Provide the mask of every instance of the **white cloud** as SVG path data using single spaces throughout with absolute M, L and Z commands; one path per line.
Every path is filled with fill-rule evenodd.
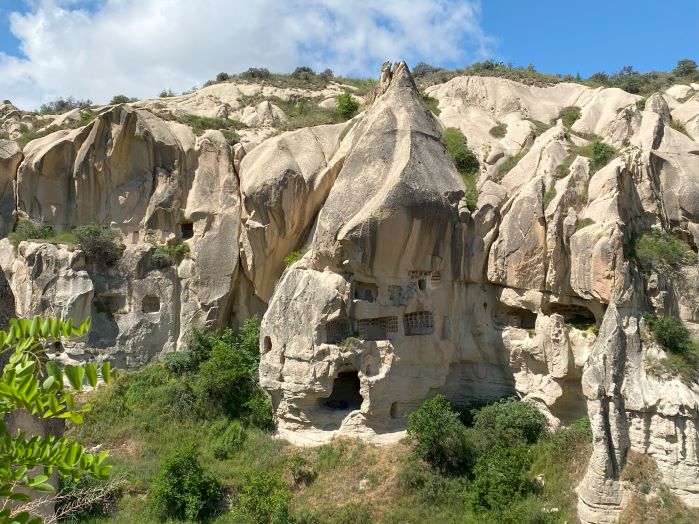
M 11 32 L 19 39 L 24 56 L 19 58 L 0 53 L 0 98 L 8 98 L 20 107 L 31 109 L 46 101 L 69 95 L 105 103 L 115 94 L 143 97 L 155 96 L 163 87 L 181 91 L 213 77 L 220 71 L 237 72 L 252 67 L 266 67 L 274 71 L 288 71 L 299 65 L 308 65 L 320 70 L 330 66 L 336 73 L 376 76 L 378 66 L 385 60 L 424 61 L 435 64 L 454 62 L 463 64 L 486 56 L 491 40 L 479 26 L 479 2 L 471 0 L 144 0 L 30 0 L 27 13 L 12 13 Z

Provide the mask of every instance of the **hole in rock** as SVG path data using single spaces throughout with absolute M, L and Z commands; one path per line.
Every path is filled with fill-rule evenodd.
M 189 222 L 188 222 L 180 224 L 181 239 L 185 240 L 190 239 L 194 236 L 193 223 Z
M 420 311 L 404 315 L 404 330 L 406 336 L 427 335 L 434 333 L 434 318 L 432 312 L 428 311 Z
M 426 290 L 426 279 L 419 279 L 418 282 L 418 288 L 423 291 Z
M 534 329 L 537 315 L 534 313 L 526 309 L 506 306 L 501 306 L 496 308 L 493 314 L 493 319 L 496 325 L 502 327 L 514 327 L 526 329 Z
M 382 317 L 380 318 L 358 320 L 357 326 L 359 333 L 359 338 L 370 341 L 385 340 L 389 338 L 389 334 L 397 333 L 397 317 Z
M 585 306 L 569 304 L 551 303 L 548 308 L 550 314 L 556 313 L 562 315 L 565 322 L 579 329 L 585 329 L 596 324 L 596 318 L 593 312 Z
M 346 410 L 355 410 L 360 408 L 364 398 L 360 395 L 360 382 L 357 371 L 347 371 L 345 372 L 340 372 L 334 381 L 331 395 L 325 400 L 325 405 L 331 409 Z
M 358 300 L 364 300 L 370 302 L 374 302 L 378 296 L 378 285 L 371 283 L 361 282 L 355 281 L 354 294 L 354 298 Z
M 145 313 L 152 313 L 159 312 L 160 308 L 160 300 L 157 296 L 149 295 L 143 298 L 142 305 L 142 311 Z
M 390 407 L 390 418 L 395 420 L 398 416 L 398 404 L 397 402 L 393 402 Z
M 271 339 L 269 336 L 265 336 L 264 339 L 263 343 L 264 351 L 267 352 L 271 351 L 272 349 L 272 344 Z

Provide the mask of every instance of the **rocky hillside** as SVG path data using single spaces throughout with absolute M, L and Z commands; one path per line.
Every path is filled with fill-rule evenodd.
M 585 522 L 613 522 L 629 497 L 619 479 L 630 451 L 652 456 L 671 491 L 690 506 L 699 506 L 699 391 L 695 383 L 696 348 L 683 330 L 699 334 L 697 246 L 699 242 L 699 84 L 679 85 L 646 98 L 614 88 L 593 88 L 565 82 L 543 88 L 499 78 L 461 76 L 419 92 L 405 64 L 385 65 L 375 91 L 360 97 L 363 110 L 349 121 L 307 127 L 306 108 L 331 122 L 337 96 L 353 87 L 332 83 L 322 90 L 311 91 L 235 81 L 216 84 L 187 95 L 116 105 L 49 118 L 23 113 L 5 101 L 0 117 L 11 138 L 0 142 L 0 231 L 9 237 L 0 241 L 2 316 L 53 315 L 95 319 L 89 339 L 55 350 L 57 360 L 109 359 L 121 367 L 135 367 L 181 347 L 191 326 L 235 326 L 256 313 L 262 317 L 260 379 L 272 398 L 279 434 L 296 443 L 324 442 L 339 434 L 392 443 L 402 436 L 407 413 L 438 392 L 459 405 L 516 395 L 535 404 L 556 428 L 588 413 L 592 423 L 595 448 L 579 490 L 579 517 Z M 675 331 L 689 340 L 680 348 L 660 328 L 679 317 Z M 14 142 L 33 127 L 38 137 L 21 148 Z M 92 237 L 99 243 L 81 241 L 93 224 Z

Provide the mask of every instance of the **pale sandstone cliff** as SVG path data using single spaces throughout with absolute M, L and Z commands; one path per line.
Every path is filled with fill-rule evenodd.
M 649 375 L 646 362 L 663 351 L 643 335 L 642 311 L 675 314 L 699 333 L 699 268 L 687 266 L 673 275 L 641 276 L 627 254 L 630 237 L 652 227 L 675 232 L 695 247 L 699 242 L 699 94 L 690 86 L 677 86 L 647 99 L 643 111 L 636 106 L 640 97 L 621 91 L 563 83 L 541 89 L 495 78 L 461 77 L 427 89 L 442 111 L 437 118 L 425 108 L 405 63 L 383 69 L 380 85 L 351 122 L 296 130 L 277 135 L 271 124 L 287 117 L 264 97 L 315 96 L 329 106 L 342 88 L 334 84 L 321 93 L 290 92 L 252 84 L 219 84 L 185 96 L 106 107 L 88 126 L 60 131 L 29 143 L 22 153 L 12 141 L 0 141 L 0 227 L 6 235 L 19 215 L 42 220 L 60 232 L 93 222 L 119 230 L 124 251 L 113 267 L 87 258 L 75 246 L 24 241 L 16 251 L 6 239 L 0 241 L 0 264 L 3 270 L 3 314 L 94 317 L 91 339 L 62 348 L 61 360 L 98 358 L 131 368 L 180 348 L 190 325 L 233 326 L 254 313 L 262 315 L 260 379 L 272 397 L 279 434 L 298 443 L 324 442 L 341 433 L 381 441 L 401 437 L 406 413 L 439 391 L 461 404 L 515 394 L 541 408 L 554 428 L 589 413 L 596 443 L 580 494 L 579 515 L 584 522 L 614 522 L 627 496 L 618 478 L 630 449 L 653 456 L 671 490 L 692 506 L 699 506 L 698 387 Z M 478 206 L 469 211 L 464 198 L 465 187 L 440 137 L 443 127 L 459 127 L 481 161 Z M 196 137 L 188 126 L 156 117 L 164 108 L 175 113 L 240 118 L 250 125 L 241 144 L 231 147 L 217 130 Z M 586 157 L 573 158 L 568 171 L 556 170 L 576 148 L 589 142 L 574 133 L 599 135 L 620 154 L 595 173 Z M 154 264 L 155 245 L 180 240 L 188 244 L 191 253 L 173 267 Z M 581 116 L 568 131 L 560 121 L 541 133 L 534 121 L 551 122 L 568 105 L 581 107 Z M 14 134 L 25 115 L 7 103 L 0 107 L 0 119 Z M 598 336 L 569 325 L 571 318 L 586 318 L 600 326 Z M 497 172 L 507 156 L 521 155 L 521 160 L 502 178 Z M 302 251 L 303 257 L 287 270 L 283 260 L 291 251 Z M 500 122 L 508 125 L 504 138 L 493 137 L 488 130 Z M 668 126 L 673 119 L 685 124 L 689 137 Z

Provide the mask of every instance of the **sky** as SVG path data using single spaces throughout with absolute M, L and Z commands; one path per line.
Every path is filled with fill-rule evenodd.
M 542 0 L 63 0 L 0 0 L 0 99 L 8 99 L 22 109 L 35 109 L 42 103 L 71 95 L 99 103 L 108 102 L 114 94 L 152 98 L 165 88 L 178 92 L 197 86 L 221 72 L 238 73 L 250 67 L 265 67 L 276 72 L 289 72 L 301 64 L 350 76 L 375 77 L 384 60 L 406 60 L 410 66 L 422 62 L 452 68 L 488 59 L 524 66 L 532 63 L 539 71 L 587 76 L 598 71 L 613 72 L 628 64 L 640 71 L 671 70 L 680 58 L 699 60 L 699 0 L 667 0 L 661 8 L 656 0 L 588 0 L 581 2 Z

